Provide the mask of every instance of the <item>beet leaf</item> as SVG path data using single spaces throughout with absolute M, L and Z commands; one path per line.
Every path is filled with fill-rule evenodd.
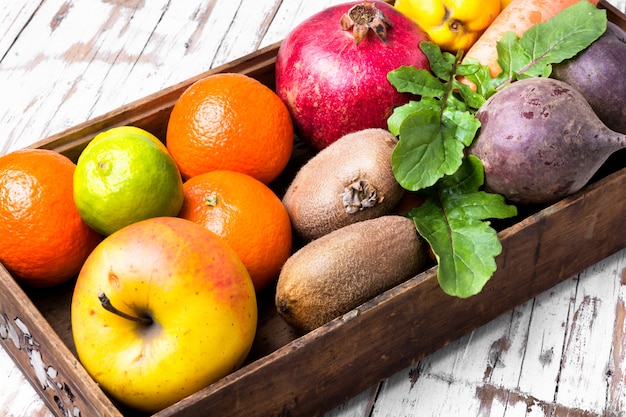
M 501 244 L 495 231 L 487 220 L 491 218 L 507 218 L 517 215 L 517 208 L 507 204 L 501 195 L 479 191 L 484 181 L 483 167 L 479 159 L 473 156 L 463 159 L 463 164 L 453 175 L 444 177 L 434 186 L 425 191 L 427 198 L 423 204 L 408 213 L 413 220 L 419 233 L 429 243 L 438 262 L 438 281 L 443 291 L 450 295 L 465 298 L 479 293 L 496 269 L 495 257 L 501 252 Z
M 443 291 L 450 295 L 465 298 L 479 293 L 496 269 L 495 257 L 502 251 L 497 234 L 488 220 L 517 216 L 517 207 L 507 204 L 502 196 L 481 191 L 484 179 L 483 164 L 473 156 L 465 157 L 465 148 L 470 146 L 480 128 L 480 122 L 473 116 L 483 103 L 498 90 L 519 79 L 551 75 L 551 65 L 572 57 L 583 50 L 604 33 L 607 21 L 606 13 L 585 0 L 565 9 L 556 16 L 543 23 L 534 25 L 520 38 L 511 32 L 505 33 L 497 46 L 499 63 L 503 71 L 496 77 L 492 77 L 489 68 L 472 59 L 462 60 L 462 51 L 455 55 L 442 51 L 434 43 L 422 42 L 419 47 L 429 59 L 430 71 L 409 67 L 401 67 L 388 73 L 388 79 L 398 91 L 411 93 L 419 98 L 395 109 L 388 121 L 388 129 L 399 139 L 392 155 L 392 166 L 395 177 L 405 189 L 424 193 L 427 197 L 424 204 L 410 211 L 409 215 L 413 220 L 418 231 L 429 243 L 438 263 L 438 280 Z M 463 76 L 474 84 L 476 92 L 460 80 Z
M 573 57 L 581 51 L 585 49 L 605 32 L 607 24 L 606 10 L 600 9 L 588 1 L 580 1 L 563 10 L 555 16 L 542 23 L 534 25 L 527 30 L 521 38 L 512 32 L 506 32 L 496 46 L 498 53 L 498 63 L 502 69 L 502 73 L 495 79 L 491 77 L 489 72 L 479 71 L 467 77 L 479 87 L 478 91 L 487 97 L 515 80 L 532 77 L 547 77 L 551 75 L 552 69 L 551 65 L 562 62 Z

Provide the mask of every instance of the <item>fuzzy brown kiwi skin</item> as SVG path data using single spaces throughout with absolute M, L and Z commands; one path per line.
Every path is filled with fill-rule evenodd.
M 295 233 L 305 242 L 316 239 L 332 231 L 352 223 L 381 216 L 390 213 L 402 197 L 404 190 L 392 174 L 391 155 L 397 141 L 396 137 L 384 129 L 373 128 L 359 131 L 344 136 L 318 153 L 301 168 L 288 188 L 282 200 L 290 216 Z
M 355 223 L 336 230 L 309 243 L 293 254 L 284 265 L 278 278 L 275 299 L 277 311 L 288 324 L 304 333 L 312 330 L 348 312 L 368 300 L 395 286 L 422 271 L 428 260 L 427 245 L 417 232 L 412 219 L 397 215 L 386 215 L 377 218 Z

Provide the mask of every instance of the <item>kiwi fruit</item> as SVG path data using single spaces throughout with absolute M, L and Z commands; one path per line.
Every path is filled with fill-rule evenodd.
M 391 154 L 398 139 L 385 129 L 369 128 L 346 135 L 322 150 L 302 166 L 289 186 L 282 200 L 290 216 L 294 232 L 305 242 L 316 239 L 332 231 L 352 223 L 381 216 L 390 213 L 404 194 L 404 190 L 394 177 L 392 170 Z
M 278 278 L 275 299 L 278 314 L 291 326 L 303 332 L 308 332 L 348 312 L 368 300 L 395 286 L 422 271 L 428 259 L 427 244 L 418 233 L 412 220 L 401 215 L 386 215 L 344 226 L 310 242 L 294 253 L 285 263 Z

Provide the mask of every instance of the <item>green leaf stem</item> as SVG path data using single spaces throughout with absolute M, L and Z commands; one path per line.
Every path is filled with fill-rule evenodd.
M 470 58 L 463 60 L 461 53 L 455 55 L 442 51 L 434 43 L 424 42 L 419 45 L 430 62 L 430 71 L 404 66 L 388 73 L 388 79 L 398 91 L 415 95 L 419 98 L 397 108 L 388 119 L 388 130 L 399 139 L 392 155 L 392 168 L 397 181 L 407 190 L 420 191 L 427 196 L 426 201 L 409 212 L 419 232 L 429 243 L 438 263 L 438 280 L 443 291 L 450 295 L 465 298 L 479 293 L 496 270 L 495 258 L 502 250 L 497 234 L 488 220 L 517 216 L 517 207 L 507 204 L 503 196 L 482 191 L 484 176 L 482 163 L 474 156 L 466 156 L 466 148 L 470 146 L 480 128 L 480 123 L 474 114 L 492 95 L 517 79 L 551 76 L 552 65 L 575 56 L 604 33 L 607 21 L 606 12 L 585 1 L 580 1 L 547 21 L 533 26 L 520 39 L 512 32 L 505 33 L 497 45 L 498 60 L 503 72 L 496 77 L 492 77 L 489 68 Z M 474 83 L 475 91 L 459 79 L 464 78 Z

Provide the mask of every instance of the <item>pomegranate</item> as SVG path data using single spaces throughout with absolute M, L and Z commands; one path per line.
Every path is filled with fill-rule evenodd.
M 426 33 L 413 22 L 388 4 L 383 2 L 364 2 L 360 1 L 332 6 L 308 18 L 290 32 L 279 48 L 276 65 L 276 92 L 289 108 L 298 135 L 319 151 L 346 134 L 367 128 L 387 128 L 387 120 L 394 108 L 407 102 L 411 96 L 397 92 L 387 79 L 388 72 L 401 66 L 412 66 L 429 70 L 429 61 L 419 48 L 420 42 L 428 40 Z

